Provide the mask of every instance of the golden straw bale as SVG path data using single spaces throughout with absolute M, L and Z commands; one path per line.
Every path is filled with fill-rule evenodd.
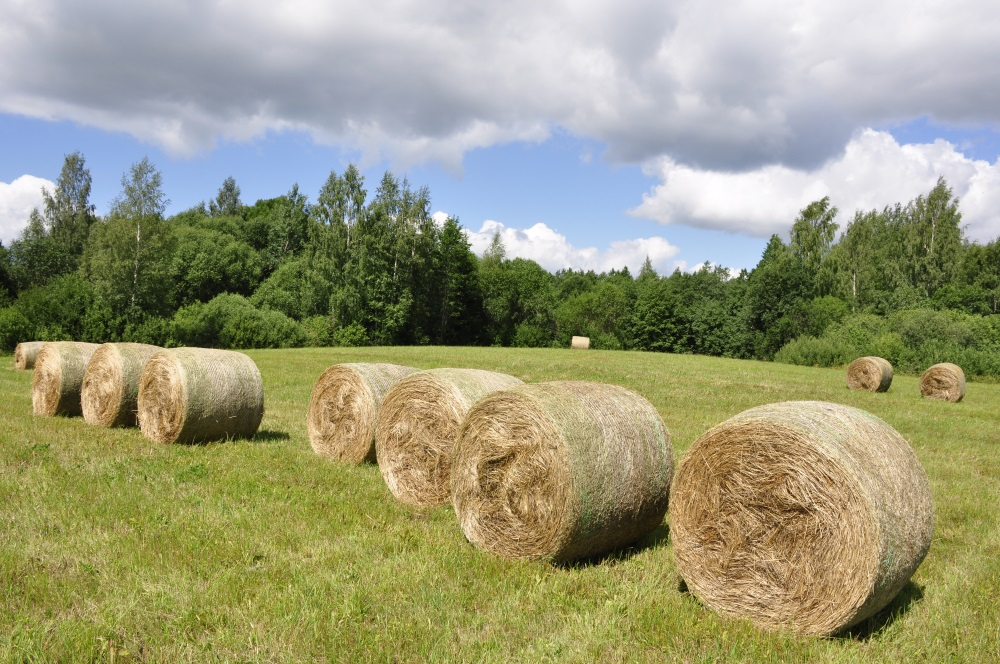
M 81 388 L 87 362 L 100 345 L 80 342 L 46 342 L 36 356 L 32 386 L 32 401 L 34 415 L 52 416 L 57 415 L 76 416 L 81 415 Z
M 460 426 L 469 409 L 476 401 L 492 392 L 522 384 L 519 379 L 500 373 L 474 369 L 454 369 L 444 368 L 418 372 L 405 377 L 389 390 L 382 402 L 376 424 L 376 448 L 378 464 L 389 489 L 397 499 L 414 506 L 433 506 L 449 502 L 451 497 L 450 478 L 452 448 Z
M 419 369 L 394 364 L 376 363 L 345 363 L 331 366 L 319 378 L 313 389 L 307 413 L 308 434 L 312 448 L 317 454 L 339 461 L 357 464 L 376 461 L 375 442 L 375 429 L 378 411 L 387 392 L 401 379 Z
M 85 421 L 93 425 L 107 427 L 136 425 L 139 378 L 146 361 L 161 348 L 156 346 L 137 343 L 108 343 L 100 346 L 91 357 L 87 365 L 82 384 L 81 397 L 82 410 Z
M 691 592 L 710 608 L 727 615 L 748 619 L 764 629 L 784 629 L 803 634 L 835 634 L 880 611 L 902 589 L 926 555 L 931 541 L 933 514 L 929 480 L 916 455 L 901 435 L 881 419 L 860 409 L 824 402 L 787 402 L 752 408 L 716 426 L 698 438 L 681 461 L 672 488 L 669 512 L 671 534 L 678 570 Z
M 460 430 L 452 462 L 452 500 L 463 532 L 474 545 L 508 559 L 545 559 L 562 562 L 601 554 L 638 540 L 661 524 L 666 511 L 673 470 L 673 453 L 668 430 L 654 407 L 643 397 L 620 386 L 578 381 L 561 381 L 520 386 L 488 395 L 473 406 Z
M 920 380 L 920 390 L 922 396 L 930 398 L 952 402 L 959 402 L 964 398 L 966 390 L 966 383 L 963 370 L 957 365 L 950 363 L 940 363 L 932 366 L 923 373 Z
M 581 336 L 573 336 L 571 340 L 571 349 L 590 349 L 590 338 Z
M 251 437 L 256 433 L 264 414 L 263 387 L 260 372 L 251 358 L 237 351 L 197 348 L 177 348 L 157 352 L 147 362 L 140 376 L 138 400 L 138 419 L 142 433 L 156 442 L 197 442 L 235 437 Z
M 41 349 L 45 342 L 41 341 L 34 341 L 30 342 L 22 342 L 17 344 L 14 353 L 14 368 L 20 370 L 33 369 L 36 361 L 37 355 Z
M 863 390 L 873 392 L 886 392 L 890 388 L 893 377 L 893 366 L 883 358 L 875 356 L 865 356 L 857 359 L 850 363 L 847 369 L 847 386 L 853 390 Z

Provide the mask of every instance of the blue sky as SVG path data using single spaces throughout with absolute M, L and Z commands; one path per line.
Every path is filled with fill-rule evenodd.
M 87 3 L 0 1 L 0 239 L 10 244 L 71 151 L 82 151 L 93 178 L 92 203 L 105 212 L 129 166 L 147 155 L 162 172 L 172 213 L 213 197 L 224 178 L 234 176 L 246 203 L 283 194 L 295 183 L 313 200 L 330 171 L 359 163 L 372 191 L 385 169 L 431 190 L 433 210 L 459 217 L 477 252 L 500 230 L 510 254 L 533 258 L 548 268 L 635 269 L 648 254 L 661 274 L 707 261 L 733 268 L 753 268 L 772 232 L 785 237 L 798 209 L 828 194 L 846 223 L 854 211 L 911 200 L 944 175 L 959 196 L 968 238 L 985 243 L 1000 234 L 1000 74 L 996 73 L 1000 11 L 988 2 L 861 2 L 850 0 L 828 7 L 782 0 L 749 3 L 694 0 L 619 3 L 590 1 L 461 6 L 444 0 L 247 2 Z

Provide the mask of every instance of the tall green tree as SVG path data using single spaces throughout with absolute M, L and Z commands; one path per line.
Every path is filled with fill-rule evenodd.
M 437 343 L 447 345 L 477 345 L 481 339 L 484 321 L 483 301 L 479 278 L 477 260 L 470 248 L 468 240 L 457 219 L 449 217 L 441 229 L 438 263 L 438 278 L 434 286 L 439 294 L 439 314 L 435 337 Z
M 52 238 L 71 258 L 71 269 L 75 269 L 87 241 L 91 227 L 96 220 L 95 209 L 89 199 L 91 191 L 92 179 L 83 155 L 78 151 L 65 156 L 64 162 L 53 193 L 42 189 L 45 225 Z
M 11 243 L 8 257 L 10 269 L 10 277 L 17 291 L 41 286 L 56 277 L 71 271 L 75 261 L 64 244 L 56 239 L 47 229 L 43 217 L 36 208 L 30 213 L 28 222 L 18 239 Z
M 243 209 L 243 205 L 240 197 L 241 191 L 234 178 L 230 176 L 225 179 L 217 194 L 216 198 L 208 203 L 208 212 L 212 217 L 227 216 L 241 216 Z
M 834 222 L 839 210 L 831 204 L 828 196 L 811 203 L 801 210 L 790 231 L 790 250 L 804 265 L 811 275 L 819 275 L 822 263 L 830 253 L 838 225 Z M 814 283 L 814 291 L 818 294 L 826 294 L 832 287 L 832 283 Z
M 937 290 L 955 278 L 959 268 L 963 244 L 961 225 L 961 214 L 958 209 L 958 202 L 943 176 L 928 194 L 919 196 L 906 207 L 907 228 L 903 238 L 906 254 L 907 274 L 911 285 L 929 299 Z

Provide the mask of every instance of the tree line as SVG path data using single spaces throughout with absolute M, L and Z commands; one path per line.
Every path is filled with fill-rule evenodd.
M 838 238 L 837 210 L 827 197 L 807 205 L 794 221 L 787 240 L 773 235 L 756 267 L 736 274 L 708 263 L 693 271 L 658 275 L 648 260 L 635 276 L 626 268 L 603 273 L 575 270 L 548 272 L 531 260 L 509 257 L 498 234 L 481 257 L 473 253 L 457 217 L 438 223 L 431 217 L 430 191 L 386 172 L 371 193 L 355 165 L 330 173 L 313 203 L 294 184 L 287 194 L 245 205 L 235 180 L 226 178 L 214 198 L 168 218 L 161 172 L 146 158 L 129 167 L 107 215 L 99 217 L 90 201 L 91 178 L 81 153 L 67 155 L 53 191 L 43 191 L 43 207 L 32 212 L 19 238 L 0 250 L 0 342 L 6 350 L 26 339 L 71 339 L 240 348 L 339 345 L 475 345 L 567 347 L 573 335 L 589 336 L 596 348 L 703 354 L 827 366 L 843 364 L 862 354 L 879 354 L 904 371 L 917 371 L 937 361 L 955 361 L 971 375 L 1000 377 L 1000 245 L 970 243 L 964 236 L 957 199 L 945 180 L 912 201 L 855 213 Z

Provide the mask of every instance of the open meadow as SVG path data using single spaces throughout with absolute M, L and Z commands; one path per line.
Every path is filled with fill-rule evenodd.
M 829 661 L 834 662 L 997 661 L 1000 642 L 1000 384 L 969 383 L 965 400 L 956 404 L 920 398 L 918 377 L 896 375 L 889 393 L 849 391 L 844 371 L 696 356 L 631 352 L 477 348 L 409 347 L 401 348 L 338 348 L 246 351 L 260 366 L 265 388 L 265 416 L 255 438 L 192 446 L 155 444 L 135 429 L 99 429 L 78 418 L 32 416 L 30 371 L 15 371 L 8 355 L 0 368 L 0 661 L 601 661 Z M 667 523 L 628 550 L 570 566 L 501 560 L 467 543 L 449 506 L 418 511 L 393 500 L 376 465 L 341 466 L 314 455 L 306 434 L 306 410 L 313 385 L 324 369 L 337 362 L 394 362 L 419 368 L 468 367 L 504 372 L 528 382 L 571 379 L 620 384 L 646 397 L 661 414 L 670 432 L 677 460 L 705 430 L 750 407 L 787 400 L 823 400 L 858 407 L 882 417 L 909 441 L 930 477 L 935 517 L 932 549 L 909 583 L 887 608 L 845 634 L 823 639 L 762 632 L 747 623 L 718 617 L 681 589 Z

